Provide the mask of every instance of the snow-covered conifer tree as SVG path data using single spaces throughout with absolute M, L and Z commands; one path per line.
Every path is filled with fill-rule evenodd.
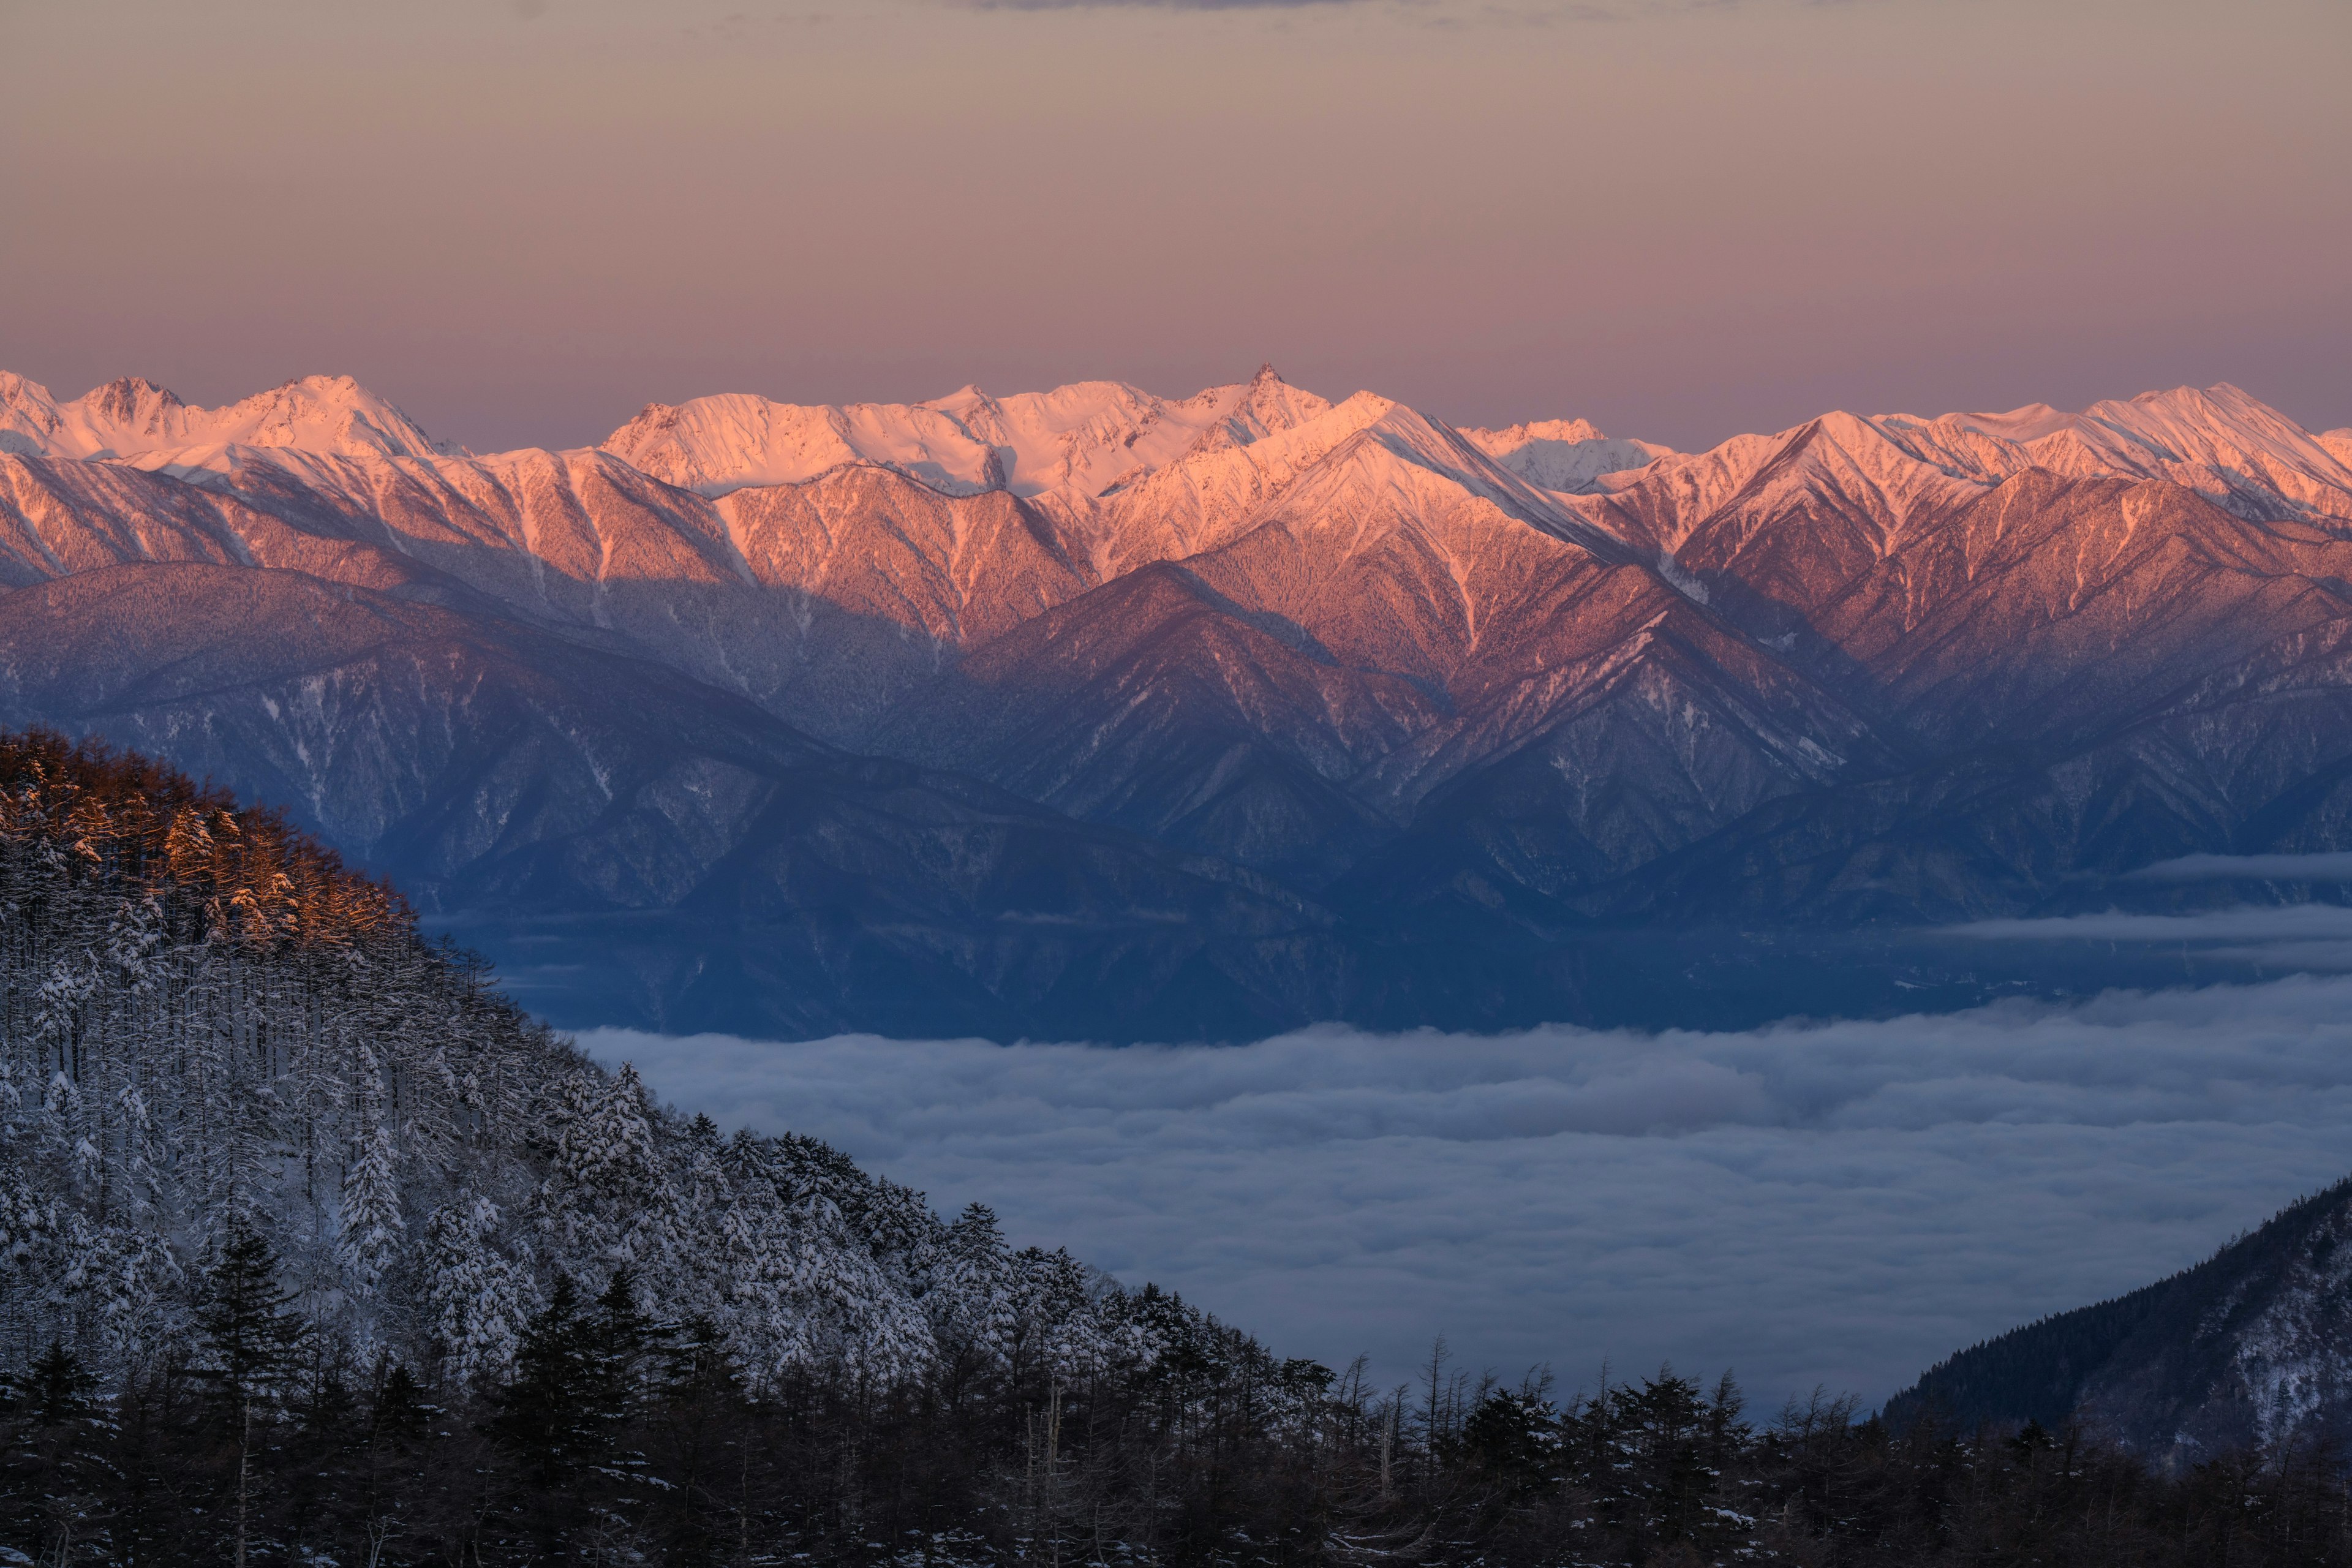
M 494 1202 L 478 1194 L 463 1194 L 432 1212 L 425 1225 L 425 1292 L 429 1332 L 440 1350 L 446 1374 L 459 1387 L 496 1379 L 511 1364 L 528 1313 L 535 1305 L 517 1269 L 494 1244 L 501 1215 Z
M 338 1237 L 338 1258 L 354 1282 L 364 1289 L 377 1284 L 397 1258 L 405 1241 L 405 1224 L 402 1214 L 395 1152 L 390 1129 L 379 1121 L 362 1133 L 357 1156 L 351 1162 L 342 1183 Z

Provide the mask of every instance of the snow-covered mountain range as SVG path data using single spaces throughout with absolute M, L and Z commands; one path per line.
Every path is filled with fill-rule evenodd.
M 928 404 L 801 407 L 740 394 L 649 407 L 594 447 L 477 455 L 440 443 L 349 379 L 310 378 L 215 411 L 129 380 L 69 401 L 0 378 L 0 720 L 104 733 L 258 796 L 423 893 L 568 1015 L 789 1032 L 849 1026 L 1143 1036 L 1244 1032 L 1320 1016 L 1487 1025 L 1625 1011 L 1623 967 L 1592 957 L 1597 931 L 1860 929 L 2102 903 L 2118 874 L 2182 853 L 2344 848 L 2352 838 L 2352 430 L 2313 434 L 2236 388 L 2174 389 L 2070 413 L 1829 416 L 1687 455 L 1567 420 L 1466 430 L 1366 392 L 1333 403 L 1266 370 L 1179 401 L 1108 382 L 999 398 L 972 387 Z

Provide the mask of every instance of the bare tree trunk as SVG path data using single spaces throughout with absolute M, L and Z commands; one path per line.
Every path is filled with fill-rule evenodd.
M 242 1406 L 237 1514 L 235 1556 L 236 1568 L 247 1568 L 247 1531 L 249 1492 L 249 1470 L 252 1400 L 248 1392 Z
M 1058 1437 L 1060 1424 L 1060 1387 L 1057 1376 L 1051 1382 L 1046 1429 L 1046 1528 L 1048 1531 L 1048 1568 L 1060 1568 L 1059 1507 Z

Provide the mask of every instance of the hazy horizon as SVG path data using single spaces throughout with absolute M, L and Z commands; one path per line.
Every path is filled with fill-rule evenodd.
M 1106 377 L 1179 396 L 1274 362 L 1290 380 L 1339 395 L 1367 386 L 1465 426 L 1568 416 L 1688 449 L 1839 407 L 1921 412 L 2087 403 L 2168 386 L 2233 381 L 2315 430 L 2352 423 L 2352 282 L 2339 262 L 2352 228 L 2339 149 L 2352 142 L 2352 108 L 2335 89 L 2352 15 L 2317 0 L 2242 5 L 1976 3 L 1510 5 L 1457 0 L 1331 0 L 1312 5 L 972 5 L 878 0 L 825 10 L 694 3 L 651 12 L 606 0 L 323 11 L 262 0 L 190 10 L 128 1 L 68 8 L 0 5 L 0 64 L 20 147 L 0 181 L 15 221 L 0 233 L 0 362 L 66 395 L 134 373 L 209 405 L 310 373 L 351 374 L 438 433 L 481 449 L 593 441 L 648 403 L 739 389 L 793 402 L 919 401 L 971 383 L 1003 392 Z

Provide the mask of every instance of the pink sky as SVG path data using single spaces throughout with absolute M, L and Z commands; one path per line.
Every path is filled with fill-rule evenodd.
M 2339 1 L 1731 0 L 1343 0 L 1309 5 L 978 7 L 932 0 L 545 0 L 395 5 L 0 0 L 0 89 L 10 124 L 0 175 L 0 363 L 68 394 L 134 373 L 209 404 L 312 371 L 356 374 L 436 431 L 481 447 L 593 441 L 648 401 L 739 389 L 804 402 L 935 397 L 970 381 L 1001 392 L 1108 376 L 1180 395 L 1274 362 L 1293 380 L 1336 396 L 1367 385 L 1464 424 L 1582 414 L 1611 431 L 1694 446 L 1838 406 L 1918 411 L 2086 401 L 2183 383 L 2236 382 L 2315 428 L 2352 422 L 2352 8 Z

